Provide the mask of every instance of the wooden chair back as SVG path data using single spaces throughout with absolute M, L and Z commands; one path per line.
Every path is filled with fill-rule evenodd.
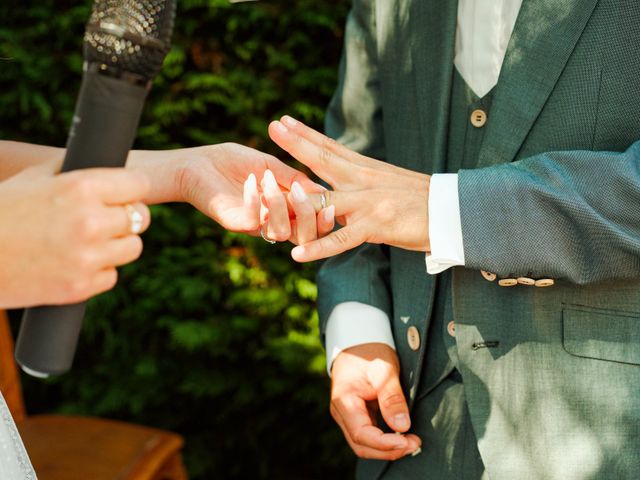
M 7 314 L 4 310 L 0 310 L 0 391 L 4 397 L 11 413 L 17 423 L 22 421 L 26 415 L 20 380 L 20 374 L 14 358 L 14 343 L 8 320 Z

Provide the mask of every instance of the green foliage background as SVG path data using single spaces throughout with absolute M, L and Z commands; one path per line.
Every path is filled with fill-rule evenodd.
M 318 340 L 313 266 L 295 264 L 289 257 L 289 245 L 271 246 L 260 240 L 226 232 L 186 205 L 154 206 L 152 227 L 144 236 L 145 252 L 139 262 L 122 269 L 119 287 L 91 302 L 73 373 L 48 382 L 23 379 L 30 413 L 58 411 L 118 418 L 177 431 L 186 437 L 185 457 L 192 478 L 318 479 L 351 477 L 353 459 L 328 413 L 328 383 L 324 368 L 324 355 Z M 156 149 L 235 141 L 284 157 L 265 136 L 268 122 L 286 112 L 320 129 L 323 112 L 334 87 L 348 0 L 290 0 L 229 4 L 227 0 L 179 0 L 173 47 L 153 88 L 141 124 L 136 147 Z M 3 0 L 0 9 L 0 137 L 63 146 L 81 77 L 81 38 L 92 2 L 61 0 Z

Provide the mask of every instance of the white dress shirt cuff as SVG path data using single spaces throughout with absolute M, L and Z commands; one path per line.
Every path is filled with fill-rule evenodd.
M 463 266 L 465 263 L 458 192 L 458 174 L 435 174 L 431 176 L 429 195 L 429 236 L 431 248 L 431 252 L 426 255 L 426 266 L 428 274 L 436 274 L 454 266 Z
M 382 343 L 388 345 L 395 350 L 395 345 L 388 316 L 384 311 L 369 305 L 353 301 L 338 304 L 331 313 L 328 320 L 325 334 L 327 358 L 327 370 L 331 376 L 331 368 L 334 360 L 343 350 L 355 346 L 368 343 Z

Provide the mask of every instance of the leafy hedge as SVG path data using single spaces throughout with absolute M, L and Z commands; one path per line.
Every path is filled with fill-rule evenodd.
M 140 262 L 122 269 L 118 288 L 91 301 L 73 373 L 45 383 L 24 378 L 28 407 L 32 413 L 53 410 L 118 418 L 178 431 L 186 437 L 185 457 L 193 479 L 232 478 L 281 479 L 350 478 L 354 461 L 328 414 L 328 383 L 324 369 L 324 356 L 317 337 L 313 267 L 292 263 L 287 245 L 271 246 L 260 240 L 226 232 L 186 205 L 167 205 L 153 208 L 153 226 L 145 236 L 145 252 Z M 173 47 L 151 94 L 141 124 L 137 147 L 153 149 L 235 141 L 283 156 L 265 136 L 269 120 L 288 112 L 319 128 L 335 81 L 348 0 L 289 0 L 236 4 L 223 0 L 180 0 Z M 63 146 L 81 76 L 81 37 L 90 8 L 90 1 L 50 0 L 6 1 L 0 8 L 0 137 Z

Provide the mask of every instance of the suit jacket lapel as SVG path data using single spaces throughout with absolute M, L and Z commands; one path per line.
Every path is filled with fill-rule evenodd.
M 436 1 L 415 0 L 412 5 L 410 30 L 414 36 L 411 53 L 416 89 L 416 95 L 420 113 L 419 117 L 424 165 L 425 171 L 432 173 L 445 171 L 446 160 L 447 134 L 449 123 L 449 113 L 457 13 L 457 0 Z
M 513 161 L 557 82 L 595 7 L 598 0 L 524 0 L 508 47 L 491 110 L 487 130 L 479 158 L 478 167 Z

